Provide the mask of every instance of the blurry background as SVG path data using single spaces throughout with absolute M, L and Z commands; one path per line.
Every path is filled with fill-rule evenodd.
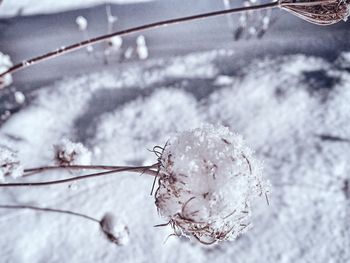
M 0 210 L 0 255 L 4 262 L 298 262 L 350 262 L 350 167 L 349 163 L 350 137 L 350 45 L 349 22 L 326 27 L 312 25 L 281 10 L 219 17 L 151 30 L 78 51 L 28 68 L 13 74 L 13 85 L 0 92 L 0 143 L 17 150 L 24 165 L 30 167 L 52 163 L 52 145 L 64 137 L 84 144 L 93 152 L 93 164 L 138 165 L 153 163 L 157 158 L 146 150 L 156 145 L 163 145 L 172 133 L 196 127 L 205 122 L 224 124 L 243 136 L 264 162 L 266 175 L 272 183 L 271 206 L 259 199 L 254 211 L 254 228 L 234 242 L 205 247 L 186 239 L 171 238 L 163 244 L 171 229 L 151 227 L 165 221 L 158 217 L 150 191 L 153 179 L 130 174 L 110 176 L 76 184 L 40 188 L 0 189 L 1 204 L 30 204 L 68 209 L 101 218 L 106 211 L 126 221 L 130 230 L 130 245 L 118 247 L 104 240 L 97 227 L 80 219 L 62 215 L 26 211 Z M 10 55 L 13 63 L 98 35 L 160 20 L 259 2 L 210 0 L 116 1 L 109 5 L 101 1 L 16 1 L 4 0 L 0 7 L 0 52 Z M 70 176 L 63 173 L 52 173 L 29 178 L 35 180 Z

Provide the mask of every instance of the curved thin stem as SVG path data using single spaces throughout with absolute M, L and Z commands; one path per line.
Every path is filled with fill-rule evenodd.
M 52 170 L 64 169 L 71 170 L 84 170 L 82 169 L 89 170 L 113 170 L 129 168 L 128 166 L 118 166 L 98 165 L 70 165 L 62 166 L 56 165 L 58 166 L 48 166 L 38 167 L 26 169 L 24 171 L 24 176 L 33 175 L 31 174 L 39 173 Z
M 94 38 L 83 41 L 66 47 L 62 47 L 53 51 L 24 61 L 20 63 L 13 66 L 4 72 L 0 74 L 0 78 L 5 76 L 7 74 L 15 72 L 19 70 L 35 64 L 39 62 L 43 61 L 80 49 L 106 40 L 115 36 L 120 36 L 155 28 L 196 20 L 229 14 L 238 13 L 257 10 L 269 9 L 279 7 L 279 0 L 274 2 L 258 5 L 243 7 L 229 9 L 205 13 L 184 17 L 160 21 L 131 28 L 104 35 Z
M 39 182 L 17 183 L 10 183 L 0 184 L 0 187 L 13 187 L 34 186 L 43 186 L 61 184 L 70 182 L 83 180 L 94 177 L 102 176 L 110 174 L 129 171 L 130 172 L 134 172 L 144 174 L 148 174 L 153 176 L 157 176 L 157 171 L 151 169 L 158 166 L 158 164 L 154 164 L 150 166 L 130 167 L 120 168 L 107 171 L 103 172 L 95 173 L 68 178 L 59 180 L 49 181 Z
M 91 221 L 96 222 L 100 224 L 100 220 L 97 219 L 84 214 L 67 210 L 55 209 L 51 208 L 39 207 L 28 205 L 0 205 L 0 208 L 3 209 L 26 209 L 38 211 L 49 212 L 66 214 L 75 216 L 83 218 Z

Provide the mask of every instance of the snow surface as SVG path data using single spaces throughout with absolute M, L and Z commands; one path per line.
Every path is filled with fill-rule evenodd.
M 10 117 L 0 130 L 0 143 L 19 151 L 19 157 L 25 167 L 52 164 L 52 145 L 63 137 L 82 142 L 93 150 L 92 160 L 94 164 L 137 165 L 154 163 L 157 157 L 147 150 L 156 145 L 163 145 L 172 134 L 197 127 L 204 122 L 221 124 L 242 135 L 256 152 L 256 156 L 264 161 L 265 176 L 271 180 L 273 194 L 269 197 L 270 206 L 266 207 L 264 198 L 254 209 L 252 229 L 232 243 L 223 242 L 216 246 L 207 247 L 185 239 L 171 237 L 163 244 L 167 236 L 172 233 L 170 227 L 154 228 L 153 225 L 165 223 L 157 214 L 154 197 L 149 195 L 154 179 L 146 175 L 124 174 L 111 175 L 77 183 L 72 187 L 65 185 L 35 188 L 0 189 L 1 204 L 30 204 L 71 210 L 99 218 L 108 212 L 127 223 L 130 234 L 130 244 L 120 248 L 108 241 L 91 222 L 76 217 L 23 210 L 0 210 L 0 241 L 1 261 L 10 262 L 227 262 L 350 262 L 350 192 L 349 188 L 350 172 L 349 152 L 350 148 L 350 73 L 347 62 L 348 55 L 342 55 L 337 62 L 331 63 L 321 58 L 293 55 L 255 60 L 247 67 L 233 71 L 234 55 L 232 51 L 219 50 L 205 53 L 195 53 L 187 56 L 126 64 L 122 67 L 64 79 L 37 91 L 33 100 L 17 113 Z M 70 175 L 62 172 L 52 172 L 21 179 L 28 181 L 62 178 Z
M 111 240 L 111 242 L 112 242 L 119 246 L 124 246 L 128 244 L 130 240 L 129 237 L 129 230 L 126 224 L 119 219 L 115 218 L 115 216 L 111 214 L 107 213 L 103 218 L 101 221 L 101 227 L 104 233 L 106 233 L 107 238 Z
M 65 11 L 74 9 L 91 7 L 96 5 L 109 3 L 114 4 L 127 4 L 132 3 L 147 2 L 152 0 L 107 0 L 109 1 L 101 0 L 73 0 L 75 1 L 67 0 L 62 0 L 58 1 L 54 0 L 36 1 L 34 5 L 32 0 L 18 0 L 14 1 L 10 0 L 4 0 L 0 5 L 0 17 L 10 17 L 18 15 L 24 15 L 45 14 Z

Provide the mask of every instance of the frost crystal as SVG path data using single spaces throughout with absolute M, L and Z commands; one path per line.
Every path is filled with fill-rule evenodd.
M 128 244 L 129 242 L 129 230 L 127 226 L 122 222 L 118 220 L 112 215 L 108 213 L 103 217 L 103 218 L 100 223 L 101 229 L 107 238 L 112 242 L 118 245 L 119 246 L 123 246 Z
M 13 178 L 17 178 L 22 176 L 23 174 L 23 168 L 18 159 L 16 152 L 15 152 L 8 148 L 3 146 L 0 146 L 0 181 L 4 182 L 5 180 L 5 176 L 10 176 Z
M 121 48 L 123 41 L 123 39 L 119 36 L 115 36 L 111 38 L 110 38 L 109 42 L 108 42 L 111 49 L 115 50 L 119 50 Z
M 230 132 L 228 128 L 220 126 L 205 125 L 200 128 L 181 133 L 169 140 L 160 157 L 159 185 L 155 195 L 157 208 L 160 214 L 167 219 L 177 235 L 193 236 L 205 245 L 225 240 L 233 240 L 239 235 L 250 228 L 251 202 L 255 197 L 267 194 L 266 183 L 261 179 L 262 168 L 260 162 L 254 159 L 251 151 L 244 143 L 241 137 Z
M 13 66 L 9 56 L 4 54 L 0 52 L 0 74 L 4 72 Z M 12 83 L 12 78 L 11 74 L 6 74 L 5 76 L 1 77 L 0 78 L 0 89 L 2 89 L 8 86 Z
M 54 157 L 57 164 L 58 165 L 62 166 L 77 165 L 90 165 L 91 163 L 91 152 L 85 147 L 80 143 L 74 143 L 66 139 L 64 139 L 58 144 L 54 145 L 55 155 Z

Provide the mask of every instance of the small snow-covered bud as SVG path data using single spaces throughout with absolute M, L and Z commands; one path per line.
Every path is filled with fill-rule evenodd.
M 0 74 L 8 70 L 9 68 L 13 66 L 9 56 L 4 54 L 0 52 Z M 4 76 L 0 77 L 0 89 L 2 89 L 8 86 L 12 83 L 12 78 L 11 74 L 5 74 Z
M 118 36 L 113 36 L 115 37 L 110 38 L 108 42 L 109 46 L 112 50 L 119 50 L 121 48 L 123 41 L 122 37 Z
M 107 19 L 109 24 L 114 24 L 118 19 L 118 17 L 117 16 L 109 15 L 108 14 Z
M 56 163 L 61 166 L 78 165 L 90 165 L 91 163 L 91 152 L 85 147 L 80 143 L 74 143 L 67 139 L 62 139 L 60 143 L 55 145 L 54 146 L 54 158 Z
M 2 146 L 0 146 L 0 181 L 4 182 L 5 180 L 5 176 L 10 176 L 13 178 L 17 178 L 22 176 L 23 174 L 23 168 L 19 160 L 18 161 L 17 153 L 12 150 L 9 148 Z
M 109 241 L 119 246 L 124 246 L 128 244 L 129 242 L 129 230 L 127 226 L 121 221 L 117 219 L 111 214 L 107 213 L 102 219 L 100 223 L 101 229 Z
M 194 237 L 204 244 L 209 244 L 225 240 L 233 240 L 239 235 L 250 228 L 251 204 L 254 198 L 266 194 L 266 183 L 261 179 L 262 168 L 260 163 L 252 156 L 252 152 L 245 144 L 241 137 L 233 133 L 226 127 L 206 124 L 199 128 L 181 133 L 170 139 L 164 149 L 160 158 L 160 166 L 158 184 L 158 188 L 155 194 L 155 203 L 160 214 L 168 220 L 176 234 Z
M 88 23 L 86 18 L 82 16 L 78 16 L 76 19 L 76 23 L 78 26 L 80 31 L 85 31 L 87 28 Z
M 132 55 L 133 57 L 134 49 L 132 47 L 128 47 L 125 52 L 124 55 L 125 59 L 131 59 Z
M 136 49 L 139 59 L 143 60 L 147 59 L 149 55 L 148 50 L 146 43 L 145 37 L 143 35 L 139 35 L 141 36 L 138 36 L 136 41 L 137 47 L 137 49 Z
M 24 103 L 26 99 L 24 94 L 22 92 L 18 91 L 17 90 L 14 94 L 15 101 L 19 104 L 23 104 Z

